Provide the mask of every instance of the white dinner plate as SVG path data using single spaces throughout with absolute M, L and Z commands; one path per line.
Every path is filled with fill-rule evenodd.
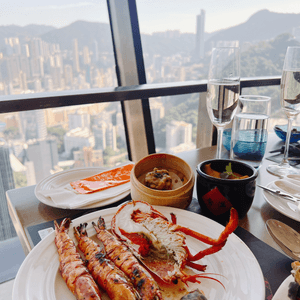
M 291 201 L 287 200 L 282 197 L 276 195 L 263 190 L 263 194 L 266 201 L 276 210 L 286 216 L 294 220 L 299 221 L 300 221 L 300 211 L 298 208 L 298 204 Z M 274 189 L 278 189 L 279 188 L 274 185 L 274 182 L 272 182 L 267 185 L 268 188 Z
M 47 205 L 58 208 L 69 208 L 64 206 L 54 203 L 50 198 L 46 197 L 39 192 L 44 191 L 49 191 L 53 189 L 61 188 L 73 181 L 74 181 L 92 176 L 108 170 L 108 168 L 100 167 L 90 167 L 88 168 L 77 168 L 63 171 L 49 176 L 44 179 L 37 184 L 35 188 L 35 195 L 38 199 L 38 200 Z M 100 207 L 114 203 L 124 198 L 129 195 L 130 191 L 130 183 L 125 183 L 123 185 L 104 190 L 103 193 L 101 191 L 97 193 L 101 199 L 101 200 L 97 202 L 84 205 L 80 207 L 76 207 L 76 209 L 86 209 Z M 104 197 L 100 196 L 105 193 Z M 73 196 L 76 196 L 75 192 Z M 82 197 L 86 196 L 85 194 Z M 87 194 L 88 198 L 89 194 Z M 113 195 L 112 197 L 109 195 Z
M 272 300 L 290 300 L 290 298 L 288 296 L 288 288 L 290 283 L 294 281 L 294 279 L 292 275 L 291 275 L 287 277 L 280 286 L 273 297 Z
M 204 278 L 201 278 L 201 284 L 189 284 L 188 290 L 194 290 L 198 288 L 203 291 L 209 300 L 239 300 L 243 299 L 252 300 L 265 300 L 265 287 L 263 275 L 259 265 L 255 257 L 243 241 L 234 234 L 231 233 L 226 244 L 221 251 L 205 257 L 198 262 L 207 265 L 206 273 L 214 273 L 220 275 L 210 275 L 224 283 L 225 289 L 216 281 Z M 25 259 L 18 272 L 14 283 L 13 292 L 13 300 L 75 300 L 75 298 L 68 289 L 65 283 L 61 277 L 58 270 L 59 266 L 57 250 L 54 242 L 55 234 L 53 231 L 35 247 Z M 179 224 L 200 232 L 213 238 L 217 238 L 223 230 L 223 226 L 203 216 L 184 210 L 168 207 L 157 206 L 156 208 L 170 219 L 170 212 L 175 213 Z M 95 236 L 95 231 L 91 224 L 92 221 L 97 221 L 100 215 L 105 219 L 108 228 L 110 227 L 110 223 L 113 216 L 116 212 L 118 208 L 111 208 L 91 213 L 74 220 L 71 226 L 77 226 L 81 223 L 88 222 L 87 232 L 89 236 Z M 193 255 L 200 250 L 208 248 L 209 246 L 188 236 L 187 235 L 186 242 Z M 168 295 L 163 299 L 181 299 L 183 292 L 172 287 L 172 293 Z M 72 228 L 70 228 L 69 236 L 75 241 Z

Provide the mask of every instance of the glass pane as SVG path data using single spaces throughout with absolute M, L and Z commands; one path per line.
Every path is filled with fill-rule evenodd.
M 13 0 L 7 5 L 2 7 L 1 29 L 0 46 L 0 100 L 8 95 L 44 93 L 55 91 L 88 89 L 117 86 L 115 66 L 106 1 L 86 2 L 71 0 L 63 3 L 56 1 L 44 1 L 40 3 L 27 2 L 21 3 Z M 128 160 L 123 121 L 120 103 L 110 103 L 56 108 L 50 109 L 19 112 L 0 115 L 0 222 L 0 241 L 10 238 L 16 235 L 8 213 L 5 194 L 7 190 L 36 184 L 41 180 L 52 174 L 73 168 L 92 167 L 111 167 Z
M 246 4 L 241 1 L 206 1 L 202 2 L 192 1 L 149 1 L 137 0 L 140 27 L 147 79 L 147 83 L 198 80 L 207 79 L 212 47 L 229 46 L 239 46 L 241 50 L 241 77 L 272 76 L 281 75 L 285 53 L 288 46 L 295 45 L 300 46 L 300 22 L 298 16 L 293 8 L 292 1 L 287 1 L 285 5 L 279 8 L 268 1 L 261 1 L 257 3 Z M 272 97 L 272 115 L 282 119 L 286 123 L 285 116 L 280 111 L 278 87 L 267 87 L 254 90 L 250 93 L 259 93 Z M 156 129 L 155 135 L 164 135 Z M 187 98 L 185 95 L 182 99 L 182 106 Z M 242 94 L 247 94 L 245 89 Z M 160 139 L 155 136 L 156 141 Z M 159 125 L 154 124 L 154 128 Z M 178 105 L 177 101 L 174 106 Z M 188 123 L 187 119 L 183 120 Z
M 196 147 L 196 137 L 198 113 L 199 94 L 193 94 L 163 97 L 155 98 L 150 99 L 150 108 L 153 125 L 156 149 L 156 152 L 165 152 L 173 154 L 197 148 Z
M 300 45 L 300 22 L 291 0 L 287 1 L 282 7 L 276 7 L 268 1 L 262 1 L 258 4 L 235 1 L 220 1 L 218 6 L 215 1 L 198 2 L 193 0 L 185 1 L 151 1 L 137 0 L 137 4 L 142 43 L 147 74 L 147 83 L 159 82 L 182 81 L 207 78 L 211 51 L 213 47 L 230 46 L 239 46 L 241 50 L 241 77 L 280 75 L 282 71 L 284 55 L 288 46 Z
M 53 174 L 73 168 L 94 167 L 112 167 L 128 160 L 123 121 L 120 103 L 114 102 L 113 103 L 95 104 L 80 106 L 76 106 L 2 114 L 0 118 L 0 134 L 1 138 L 0 149 L 0 186 L 1 194 L 0 198 L 1 212 L 0 240 L 11 237 L 12 226 L 8 216 L 5 194 L 7 190 L 36 184 L 41 180 Z
M 101 1 L 101 3 L 81 2 L 74 0 L 65 5 L 51 1 L 44 1 L 42 5 L 33 6 L 32 3 L 13 4 L 13 2 L 8 6 L 3 7 L 1 24 L 10 25 L 3 27 L 0 42 L 0 95 L 18 94 L 53 91 L 86 89 L 112 86 L 116 86 L 115 66 L 107 8 L 105 2 Z

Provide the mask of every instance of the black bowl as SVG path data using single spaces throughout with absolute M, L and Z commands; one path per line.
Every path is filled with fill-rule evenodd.
M 237 211 L 240 219 L 244 218 L 252 204 L 255 192 L 257 172 L 252 166 L 242 162 L 226 159 L 213 159 L 204 161 L 197 166 L 197 182 L 196 184 L 198 200 L 201 207 L 202 214 L 222 224 L 228 222 L 230 214 L 230 208 L 234 207 Z M 216 178 L 204 173 L 204 166 L 207 164 L 211 164 L 212 169 L 219 172 L 224 172 L 226 166 L 231 162 L 232 171 L 243 175 L 247 175 L 250 177 L 243 179 L 232 179 Z

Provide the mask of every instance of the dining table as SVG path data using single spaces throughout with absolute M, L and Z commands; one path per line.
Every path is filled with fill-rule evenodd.
M 280 249 L 269 234 L 266 228 L 266 221 L 270 219 L 276 219 L 288 225 L 298 232 L 300 231 L 300 225 L 299 221 L 294 220 L 275 209 L 265 200 L 262 189 L 256 187 L 253 203 L 250 209 L 245 217 L 239 220 L 238 227 L 235 233 L 249 248 L 256 258 L 260 266 L 265 280 L 266 290 L 266 299 L 270 300 L 280 285 L 291 273 L 291 264 L 292 260 Z M 123 199 L 106 206 L 87 209 L 65 209 L 49 206 L 39 201 L 35 194 L 35 185 L 33 185 L 7 191 L 6 194 L 9 213 L 18 236 L 26 256 L 41 241 L 42 237 L 40 233 L 52 227 L 54 220 L 60 220 L 66 217 L 73 219 L 92 212 L 106 208 L 115 207 L 126 201 L 130 200 L 130 194 Z M 261 166 L 258 171 L 257 183 L 264 186 L 279 178 L 268 173 L 266 169 L 268 165 L 275 163 L 268 159 L 271 150 L 282 148 L 283 142 L 274 134 L 270 132 L 267 145 L 266 153 Z M 196 168 L 199 163 L 208 159 L 214 158 L 216 154 L 216 146 L 212 146 L 204 148 L 196 149 L 174 154 L 187 162 L 196 173 Z M 196 189 L 194 186 L 193 198 L 190 205 L 185 209 L 198 214 L 202 214 L 201 208 L 198 202 Z M 228 158 L 229 152 L 223 148 L 221 157 Z

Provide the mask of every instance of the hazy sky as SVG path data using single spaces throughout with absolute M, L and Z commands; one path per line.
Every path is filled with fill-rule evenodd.
M 203 8 L 206 12 L 206 26 L 205 31 L 208 32 L 230 27 L 245 22 L 251 15 L 260 10 L 267 9 L 273 12 L 296 13 L 300 13 L 300 0 L 136 0 L 139 15 L 140 31 L 143 33 L 151 33 L 156 31 L 175 30 L 179 30 L 182 32 L 195 32 L 196 16 Z M 18 25 L 22 26 L 30 24 L 38 24 L 51 25 L 57 27 L 63 27 L 77 20 L 83 20 L 108 23 L 107 7 L 106 0 L 91 0 L 87 1 L 75 0 L 1 0 L 0 11 L 0 25 Z

